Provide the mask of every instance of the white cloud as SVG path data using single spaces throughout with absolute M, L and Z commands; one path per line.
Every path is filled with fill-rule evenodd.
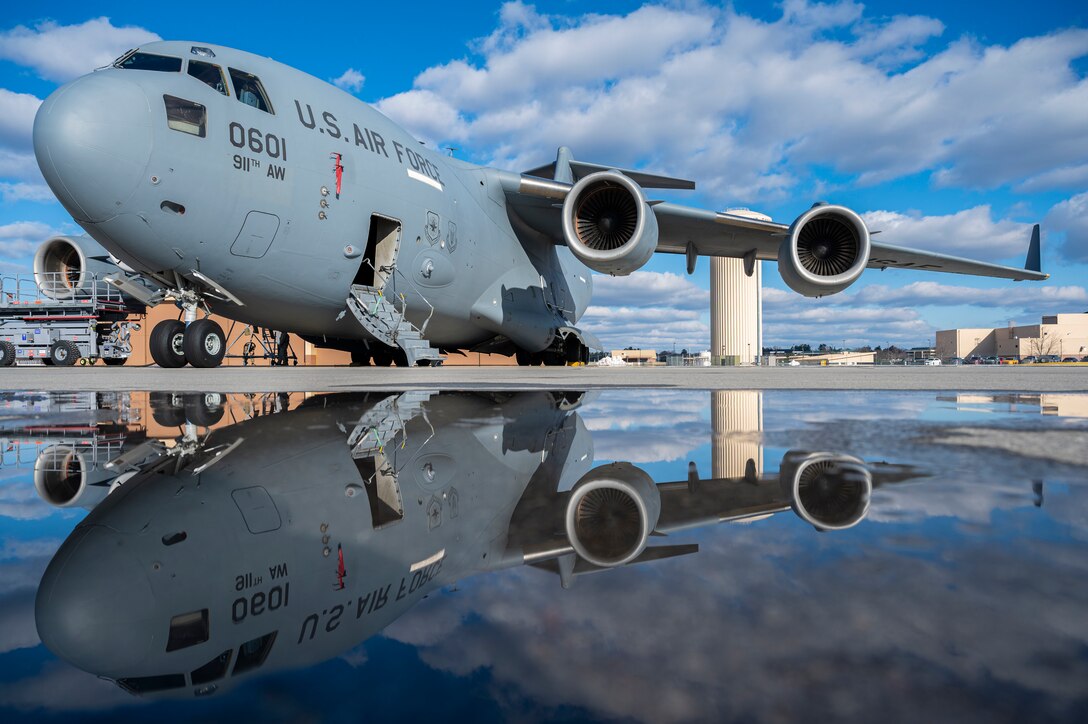
M 19 221 L 11 223 L 0 225 L 0 257 L 7 258 L 22 258 L 31 256 L 42 241 L 58 232 L 46 224 L 34 221 Z
M 0 144 L 26 150 L 30 149 L 34 117 L 41 102 L 35 95 L 13 92 L 0 87 Z
M 365 76 L 355 69 L 349 67 L 342 75 L 330 81 L 335 85 L 352 93 L 356 93 L 361 90 L 365 82 Z
M 21 25 L 0 34 L 0 58 L 31 68 L 43 79 L 63 82 L 90 72 L 96 68 L 108 65 L 126 50 L 161 38 L 156 34 L 143 28 L 132 26 L 114 26 L 108 17 L 103 16 L 75 25 L 60 25 L 51 21 L 44 21 L 31 28 Z
M 976 257 L 981 256 L 997 259 L 1026 254 L 1032 225 L 1008 220 L 993 221 L 990 205 L 981 205 L 952 214 L 927 216 L 916 213 L 905 214 L 893 211 L 878 210 L 866 212 L 863 216 L 868 228 L 882 231 L 873 240 L 908 247 L 953 254 L 964 254 Z
M 1088 262 L 1088 191 L 1072 197 L 1057 204 L 1048 212 L 1045 221 L 1046 225 L 1054 231 L 1065 233 L 1065 240 L 1062 250 L 1063 255 L 1070 260 L 1082 262 Z
M 14 151 L 0 147 L 0 177 L 31 179 L 42 179 L 33 153 Z
M 1071 166 L 1064 166 L 1045 171 L 1023 182 L 1016 187 L 1016 192 L 1025 193 L 1048 190 L 1055 188 L 1083 188 L 1088 186 L 1088 163 Z
M 22 201 L 50 202 L 55 200 L 53 193 L 45 184 L 20 182 L 16 183 L 0 182 L 0 198 L 6 203 Z
M 1002 46 L 955 38 L 937 53 L 924 58 L 919 48 L 944 31 L 940 21 L 922 16 L 864 17 L 861 4 L 788 2 L 779 20 L 767 23 L 734 11 L 695 4 L 642 7 L 626 15 L 545 16 L 522 4 L 505 4 L 496 31 L 475 46 L 480 55 L 427 68 L 416 78 L 413 89 L 381 102 L 378 107 L 429 139 L 474 148 L 479 161 L 525 169 L 551 158 L 557 145 L 570 144 L 579 157 L 624 165 L 647 167 L 700 180 L 704 191 L 725 201 L 778 197 L 806 181 L 811 167 L 826 167 L 869 184 L 922 172 L 942 183 L 987 188 L 1010 182 L 1067 183 L 1045 175 L 1057 166 L 1082 166 L 1088 159 L 1088 137 L 1081 122 L 1088 110 L 1088 83 L 1071 70 L 1071 63 L 1088 52 L 1088 29 L 1064 30 Z
M 593 300 L 596 305 L 608 307 L 619 306 L 662 308 L 667 307 L 692 310 L 707 310 L 709 306 L 709 291 L 698 286 L 688 278 L 669 272 L 663 273 L 638 271 L 626 276 L 595 275 Z
M 621 306 L 611 308 L 593 305 L 589 307 L 580 323 L 586 329 L 599 337 L 606 349 L 617 349 L 629 346 L 645 349 L 687 349 L 691 351 L 706 349 L 709 339 L 709 327 L 702 319 L 702 313 L 695 310 L 666 307 L 650 308 Z

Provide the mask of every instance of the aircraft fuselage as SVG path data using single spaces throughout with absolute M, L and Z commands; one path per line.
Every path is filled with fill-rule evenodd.
M 405 306 L 408 318 L 418 326 L 428 319 L 427 338 L 436 346 L 460 349 L 503 334 L 521 348 L 535 350 L 549 345 L 558 327 L 576 322 L 587 306 L 591 291 L 589 271 L 566 250 L 545 239 L 514 233 L 498 171 L 462 162 L 426 148 L 374 108 L 327 83 L 269 59 L 221 47 L 182 42 L 160 42 L 141 47 L 138 53 L 167 59 L 166 68 L 108 67 L 64 85 L 45 101 L 35 122 L 35 150 L 46 179 L 75 220 L 119 259 L 140 273 L 201 288 L 210 280 L 243 303 L 206 298 L 215 311 L 240 321 L 327 339 L 362 340 L 369 336 L 345 305 L 353 283 L 376 287 Z M 241 90 L 235 76 L 258 79 L 260 101 Z M 208 83 L 209 65 L 221 72 L 222 83 Z M 194 48 L 210 50 L 215 56 L 198 55 Z

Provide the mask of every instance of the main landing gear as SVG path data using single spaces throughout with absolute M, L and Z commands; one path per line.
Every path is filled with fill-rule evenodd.
M 184 310 L 183 320 L 165 320 L 155 326 L 150 336 L 149 345 L 152 358 L 161 368 L 181 368 L 187 363 L 199 368 L 212 368 L 220 365 L 226 352 L 227 344 L 226 337 L 220 325 L 208 318 L 198 319 L 198 310 L 202 302 L 200 296 L 190 288 L 176 293 L 179 305 Z
M 153 359 L 161 368 L 181 368 L 187 363 L 198 368 L 214 368 L 220 365 L 225 354 L 227 345 L 225 334 L 219 324 L 210 319 L 198 319 L 187 325 L 179 320 L 168 320 L 158 323 L 152 331 L 149 342 L 150 352 Z
M 589 357 L 589 350 L 575 335 L 569 335 L 564 338 L 554 340 L 551 346 L 538 352 L 530 352 L 518 349 L 515 356 L 518 366 L 563 366 L 578 363 L 587 364 Z

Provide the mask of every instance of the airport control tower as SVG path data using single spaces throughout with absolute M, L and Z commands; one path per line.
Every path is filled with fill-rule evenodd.
M 761 355 L 762 339 L 761 262 L 755 261 L 751 276 L 746 273 L 744 259 L 711 257 L 711 348 L 712 364 L 739 365 L 755 364 Z M 769 216 L 746 209 L 729 209 L 725 213 L 767 221 L 771 221 Z

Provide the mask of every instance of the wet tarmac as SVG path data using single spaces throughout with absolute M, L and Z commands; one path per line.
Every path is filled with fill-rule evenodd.
M 253 394 L 145 391 L 0 393 L 0 719 L 4 721 L 375 720 L 572 721 L 1085 721 L 1088 709 L 1088 394 L 1073 392 L 702 390 L 651 388 L 556 392 L 547 389 Z
M 101 391 L 122 390 L 267 392 L 285 390 L 401 390 L 411 388 L 452 390 L 479 389 L 577 389 L 655 387 L 710 390 L 741 389 L 837 390 L 846 389 L 1072 392 L 1088 392 L 1088 365 L 961 366 L 747 367 L 551 367 L 449 366 L 434 368 L 326 367 L 224 367 L 216 369 L 161 369 L 157 367 L 89 367 L 85 368 L 21 367 L 0 370 L 3 390 L 62 391 L 75 389 Z

